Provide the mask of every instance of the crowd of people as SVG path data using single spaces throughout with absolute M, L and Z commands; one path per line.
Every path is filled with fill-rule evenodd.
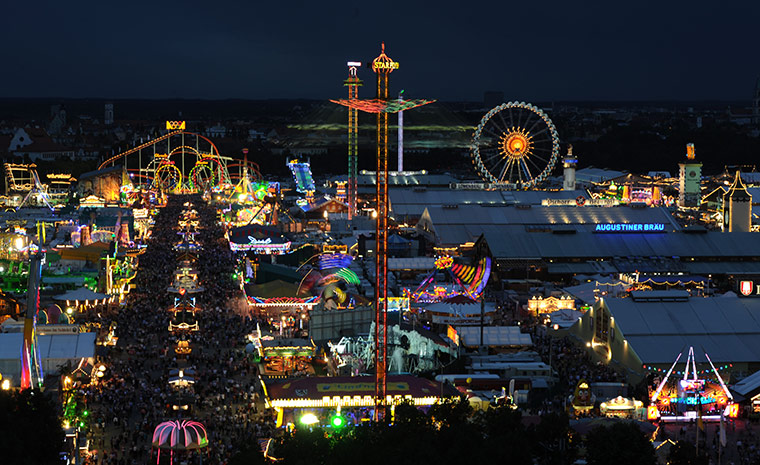
M 200 452 L 180 453 L 182 460 L 197 463 L 202 452 L 204 463 L 223 464 L 243 445 L 271 435 L 272 428 L 271 417 L 263 413 L 259 403 L 260 389 L 256 367 L 246 359 L 243 348 L 247 341 L 245 337 L 256 329 L 256 321 L 245 314 L 235 314 L 229 301 L 241 298 L 239 284 L 232 279 L 234 262 L 221 225 L 217 222 L 217 210 L 197 196 L 170 196 L 156 218 L 145 253 L 140 256 L 135 288 L 118 312 L 99 314 L 100 324 L 106 327 L 115 320 L 118 342 L 104 360 L 108 370 L 99 382 L 84 389 L 91 414 L 89 429 L 91 455 L 87 462 L 111 465 L 130 465 L 134 463 L 147 463 L 150 457 L 157 458 L 151 444 L 153 430 L 158 423 L 183 417 L 201 422 L 207 430 L 209 446 Z M 180 255 L 173 247 L 183 239 L 178 233 L 178 223 L 183 214 L 195 209 L 198 228 L 187 227 L 199 246 L 194 263 L 203 291 L 195 295 L 199 331 L 183 334 L 171 333 L 168 328 L 176 295 L 168 292 Z M 169 385 L 170 369 L 193 368 L 195 382 L 186 388 Z M 189 341 L 192 353 L 179 358 L 174 350 L 180 337 Z M 189 400 L 190 409 L 175 411 L 172 407 L 178 397 Z

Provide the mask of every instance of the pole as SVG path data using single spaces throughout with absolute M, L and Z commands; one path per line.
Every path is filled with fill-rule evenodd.
M 403 171 L 403 150 L 404 152 L 403 143 L 403 110 L 398 112 L 398 171 L 399 173 Z M 404 91 L 400 90 L 398 98 L 399 102 L 403 101 L 402 95 Z
M 484 310 L 485 292 L 481 297 L 481 303 L 480 326 L 480 338 L 481 352 L 483 352 L 485 348 L 484 335 Z

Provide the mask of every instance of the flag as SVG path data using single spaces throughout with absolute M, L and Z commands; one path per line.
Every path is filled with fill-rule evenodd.
M 720 443 L 722 447 L 725 447 L 727 442 L 726 437 L 726 428 L 725 424 L 724 417 L 725 416 L 721 415 L 720 422 Z
M 702 412 L 700 407 L 697 412 L 698 417 L 697 421 L 697 425 L 700 430 L 704 432 L 706 430 L 705 429 L 702 417 Z

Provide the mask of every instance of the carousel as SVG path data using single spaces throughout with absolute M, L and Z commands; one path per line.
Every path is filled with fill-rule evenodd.
M 683 353 L 679 353 L 676 359 L 664 377 L 655 379 L 655 385 L 650 386 L 650 404 L 647 409 L 647 419 L 651 421 L 678 422 L 693 422 L 699 418 L 707 422 L 717 422 L 724 418 L 735 418 L 738 414 L 738 405 L 706 352 L 705 356 L 710 368 L 699 373 L 709 376 L 698 377 L 693 347 L 689 347 L 686 365 L 682 378 L 678 379 L 672 376 L 675 368 Z
M 164 458 L 168 450 L 169 464 L 173 464 L 175 456 L 181 459 L 191 456 L 194 452 L 198 452 L 201 464 L 203 460 L 203 455 L 201 449 L 208 447 L 208 439 L 206 430 L 203 424 L 199 422 L 190 420 L 174 420 L 161 423 L 154 429 L 152 440 L 152 448 L 157 451 L 156 460 L 157 465 L 161 463 L 161 452 L 164 451 Z

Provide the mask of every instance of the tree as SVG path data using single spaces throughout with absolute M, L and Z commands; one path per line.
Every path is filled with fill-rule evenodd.
M 570 431 L 569 426 L 569 419 L 567 413 L 562 412 L 560 413 L 548 413 L 541 416 L 539 424 L 532 429 L 533 436 L 533 443 L 535 444 L 534 453 L 541 463 L 550 464 L 557 464 L 572 463 L 575 459 L 575 450 L 570 444 L 568 440 Z
M 59 452 L 63 449 L 64 437 L 62 424 L 53 401 L 41 392 L 29 389 L 22 391 L 0 391 L 0 449 L 3 463 L 22 465 L 30 464 L 55 463 L 59 460 Z
M 587 450 L 587 460 L 589 465 L 606 465 L 610 464 L 621 465 L 654 465 L 656 461 L 655 453 L 651 443 L 634 422 L 622 421 L 616 423 L 609 427 L 597 427 L 591 430 L 586 438 Z

